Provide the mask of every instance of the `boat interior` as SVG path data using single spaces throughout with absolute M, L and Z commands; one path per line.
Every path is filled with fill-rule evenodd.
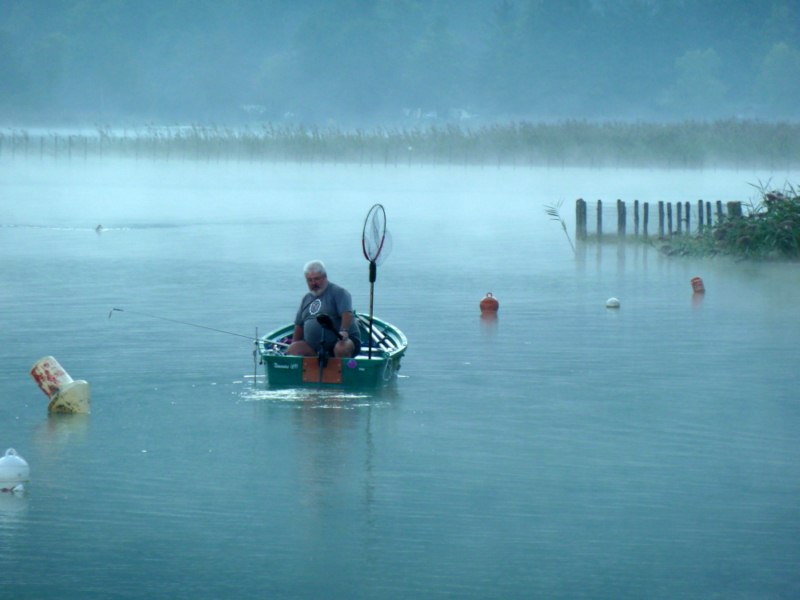
M 376 352 L 391 352 L 398 349 L 399 345 L 396 340 L 391 337 L 386 335 L 382 330 L 373 323 L 372 331 L 370 336 L 370 324 L 369 317 L 360 313 L 356 313 L 356 317 L 361 331 L 362 347 L 358 356 L 367 358 L 370 354 L 370 345 L 372 350 L 372 355 Z M 264 346 L 268 353 L 281 354 L 285 354 L 285 349 L 292 341 L 291 335 L 287 335 L 275 340 L 265 341 Z M 367 338 L 370 338 L 370 344 L 366 343 Z

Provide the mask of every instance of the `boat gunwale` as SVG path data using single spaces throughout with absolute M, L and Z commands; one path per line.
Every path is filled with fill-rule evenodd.
M 372 358 L 368 356 L 369 346 L 362 344 L 361 352 L 352 358 L 358 362 L 384 360 L 392 358 L 401 357 L 406 351 L 408 344 L 405 334 L 397 327 L 373 315 L 372 320 L 373 326 L 377 324 L 379 331 L 397 345 L 393 348 L 388 349 L 372 344 Z M 294 323 L 288 323 L 258 338 L 258 350 L 263 359 L 279 357 L 283 359 L 290 359 L 295 358 L 302 360 L 303 356 L 297 356 L 281 354 L 267 347 L 282 344 L 281 339 L 293 333 Z M 355 317 L 359 320 L 362 330 L 366 329 L 365 321 L 369 321 L 370 317 L 361 313 L 355 313 Z

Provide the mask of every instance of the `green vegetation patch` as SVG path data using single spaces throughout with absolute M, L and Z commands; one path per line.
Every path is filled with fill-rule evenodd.
M 658 248 L 663 252 L 670 255 L 700 256 L 727 255 L 745 259 L 766 260 L 800 260 L 800 197 L 794 187 L 788 184 L 781 190 L 766 190 L 762 188 L 760 192 L 761 199 L 757 204 L 751 204 L 747 213 L 740 216 L 729 217 L 702 233 L 694 236 L 676 236 Z

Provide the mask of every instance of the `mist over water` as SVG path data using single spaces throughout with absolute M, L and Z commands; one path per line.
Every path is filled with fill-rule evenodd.
M 128 161 L 65 163 L 5 160 L 0 165 L 0 276 L 5 325 L 0 330 L 0 448 L 13 447 L 31 464 L 31 481 L 24 497 L 0 494 L 0 584 L 16 598 L 264 597 L 281 598 L 531 597 L 618 598 L 795 597 L 798 590 L 800 451 L 796 372 L 800 334 L 800 270 L 795 265 L 665 257 L 646 244 L 579 246 L 577 254 L 543 207 L 559 202 L 574 242 L 574 199 L 639 201 L 758 200 L 753 184 L 797 182 L 797 172 L 387 167 Z M 269 390 L 246 339 L 124 312 L 108 314 L 115 307 L 249 335 L 290 322 L 303 291 L 302 264 L 315 257 L 326 261 L 331 280 L 350 289 L 357 310 L 368 310 L 368 266 L 361 253 L 362 220 L 374 202 L 385 205 L 393 252 L 378 269 L 374 312 L 405 332 L 410 343 L 397 385 L 384 391 Z M 92 415 L 47 417 L 47 400 L 27 373 L 36 360 L 53 354 L 72 376 L 92 384 Z M 501 301 L 497 321 L 481 320 L 477 304 L 489 290 Z M 693 297 L 690 279 L 702 275 L 707 293 Z M 621 300 L 619 311 L 604 307 L 611 295 Z

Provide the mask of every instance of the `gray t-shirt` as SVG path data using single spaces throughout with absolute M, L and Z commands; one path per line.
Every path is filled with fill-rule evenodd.
M 345 289 L 329 281 L 325 290 L 318 298 L 309 292 L 303 298 L 293 324 L 302 326 L 304 330 L 304 339 L 311 347 L 318 351 L 323 341 L 326 347 L 330 349 L 334 346 L 337 339 L 334 333 L 323 328 L 318 322 L 316 317 L 321 314 L 326 314 L 331 317 L 336 331 L 341 330 L 341 315 L 345 312 L 352 312 L 352 301 L 350 293 Z M 358 326 L 355 317 L 348 331 L 349 336 L 355 340 L 361 340 Z

